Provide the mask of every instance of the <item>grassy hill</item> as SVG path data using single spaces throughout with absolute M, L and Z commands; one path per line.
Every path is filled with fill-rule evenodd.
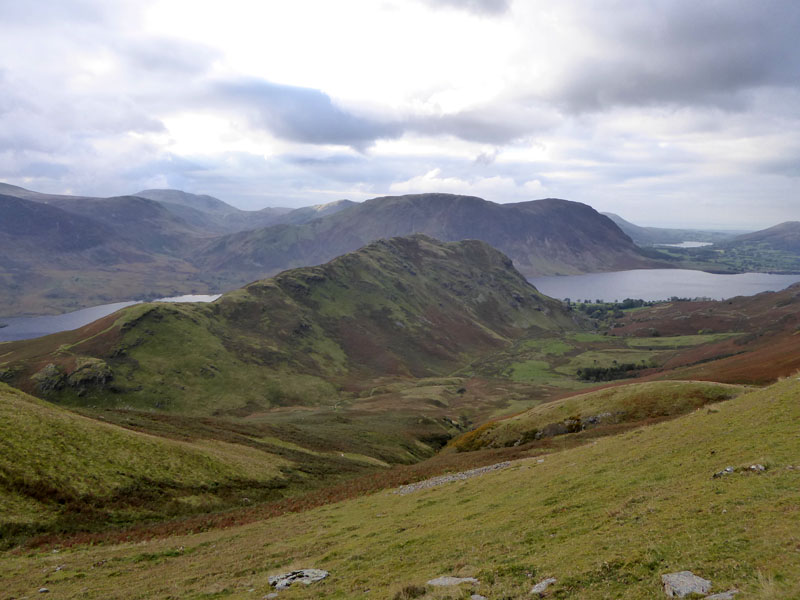
M 366 379 L 390 376 L 420 377 L 445 375 L 492 349 L 500 348 L 526 332 L 578 327 L 563 305 L 538 293 L 513 267 L 509 259 L 480 241 L 441 243 L 422 235 L 377 242 L 322 266 L 292 270 L 234 291 L 210 304 L 137 304 L 81 329 L 36 340 L 6 343 L 1 364 L 9 380 L 23 389 L 56 401 L 79 405 L 111 405 L 207 414 L 213 411 L 244 410 L 251 412 L 279 405 L 335 403 L 340 390 L 362 385 Z
M 462 598 L 476 592 L 490 598 L 527 598 L 533 584 L 549 576 L 558 579 L 549 591 L 553 597 L 642 599 L 662 597 L 660 575 L 687 569 L 713 582 L 713 593 L 738 588 L 743 598 L 795 598 L 800 592 L 800 555 L 797 551 L 796 512 L 799 505 L 796 422 L 800 419 L 800 383 L 793 378 L 657 425 L 637 429 L 576 448 L 557 451 L 476 477 L 405 494 L 379 493 L 297 514 L 284 515 L 231 529 L 92 547 L 88 546 L 5 555 L 1 565 L 6 592 L 14 596 L 30 595 L 44 585 L 60 597 L 196 597 L 247 598 L 269 593 L 268 576 L 298 568 L 316 567 L 330 571 L 330 578 L 310 586 L 292 586 L 281 598 Z M 456 590 L 426 586 L 427 580 L 444 575 L 476 577 L 479 583 Z M 711 477 L 730 465 L 734 472 L 721 477 Z M 764 465 L 765 471 L 750 470 L 750 465 Z
M 707 382 L 667 381 L 661 382 L 636 383 L 611 387 L 540 404 L 522 413 L 509 418 L 491 422 L 452 441 L 449 446 L 460 451 L 489 447 L 504 447 L 529 443 L 562 435 L 570 435 L 588 432 L 593 436 L 613 434 L 632 425 L 649 424 L 658 420 L 683 414 L 699 408 L 706 404 L 730 399 L 745 390 L 740 386 Z
M 41 530 L 69 529 L 77 526 L 92 527 L 93 523 L 108 520 L 120 524 L 130 520 L 179 513 L 188 510 L 208 510 L 230 502 L 230 496 L 251 496 L 255 499 L 274 496 L 289 484 L 282 471 L 292 464 L 289 460 L 248 446 L 215 440 L 178 441 L 147 435 L 78 415 L 0 384 L 0 539 Z

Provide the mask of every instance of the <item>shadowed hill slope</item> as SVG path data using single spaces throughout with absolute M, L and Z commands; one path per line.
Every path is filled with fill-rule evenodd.
M 321 262 L 380 238 L 421 233 L 443 240 L 479 239 L 507 254 L 514 262 L 516 268 L 525 276 L 575 273 L 655 266 L 659 264 L 643 256 L 633 242 L 610 220 L 586 205 L 563 200 L 551 199 L 514 204 L 498 204 L 475 197 L 446 194 L 422 194 L 405 196 L 376 198 L 345 209 L 331 216 L 299 226 L 281 225 L 222 237 L 209 243 L 197 258 L 198 264 L 210 271 L 257 275 L 275 272 L 285 268 Z
M 193 194 L 173 189 L 151 189 L 138 192 L 133 195 L 159 202 L 168 210 L 194 226 L 210 233 L 219 234 L 254 229 L 271 225 L 277 222 L 279 218 L 293 211 L 289 208 L 269 207 L 260 210 L 250 211 L 241 210 L 213 196 Z
M 767 249 L 791 252 L 800 255 L 800 221 L 789 221 L 777 225 L 770 228 L 739 236 L 730 241 L 727 245 L 734 246 L 741 244 L 763 244 Z
M 193 289 L 200 293 L 209 289 L 194 266 L 179 256 L 182 250 L 199 238 L 182 222 L 154 202 L 140 198 L 88 199 L 62 198 L 46 203 L 0 194 L 0 316 L 64 312 L 87 306 L 144 295 L 167 296 Z M 75 210 L 61 208 L 61 203 L 80 207 Z
M 540 294 L 514 269 L 509 258 L 479 241 L 444 243 L 420 235 L 377 242 L 318 267 L 295 269 L 227 294 L 212 304 L 149 304 L 133 306 L 76 331 L 33 340 L 4 344 L 0 368 L 15 385 L 48 398 L 76 404 L 122 405 L 206 414 L 216 410 L 242 409 L 251 412 L 270 406 L 333 402 L 339 387 L 371 377 L 391 375 L 416 377 L 447 374 L 484 353 L 504 346 L 513 338 L 536 330 L 577 329 L 573 316 L 559 303 Z

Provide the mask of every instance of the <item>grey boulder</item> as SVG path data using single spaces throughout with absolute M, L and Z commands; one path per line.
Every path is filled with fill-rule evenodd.
M 734 600 L 734 595 L 739 593 L 739 589 L 732 589 L 725 592 L 718 593 L 710 596 L 706 596 L 706 600 Z
M 557 582 L 556 578 L 548 578 L 539 582 L 531 589 L 530 593 L 535 594 L 542 595 L 547 589 L 550 585 Z
M 695 575 L 689 571 L 684 571 L 667 574 L 661 576 L 665 594 L 669 597 L 683 598 L 692 594 L 697 594 L 706 595 L 710 590 L 712 586 L 712 582 Z
M 318 569 L 302 569 L 279 575 L 269 576 L 268 580 L 270 585 L 279 590 L 286 589 L 294 583 L 301 583 L 305 585 L 309 585 L 328 577 L 329 573 L 326 571 Z
M 436 578 L 427 581 L 427 585 L 434 586 L 453 586 L 463 584 L 463 583 L 478 584 L 478 580 L 472 577 L 468 577 L 464 578 L 448 576 L 444 576 Z

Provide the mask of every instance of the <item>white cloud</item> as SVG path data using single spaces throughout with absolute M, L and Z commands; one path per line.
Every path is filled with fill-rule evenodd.
M 530 200 L 545 197 L 548 193 L 540 181 L 534 179 L 518 184 L 510 177 L 495 176 L 489 177 L 476 177 L 469 179 L 442 176 L 442 169 L 436 168 L 425 173 L 406 180 L 394 183 L 389 186 L 390 192 L 394 194 L 407 194 L 431 192 L 438 192 L 477 196 L 489 200 L 497 202 L 514 202 Z
M 67 0 L 59 1 L 0 2 L 0 180 L 53 192 L 113 195 L 162 184 L 215 194 L 253 208 L 270 203 L 309 204 L 346 197 L 361 199 L 387 193 L 442 191 L 479 195 L 495 201 L 518 201 L 549 195 L 581 201 L 653 224 L 679 218 L 705 225 L 748 221 L 759 227 L 795 217 L 800 151 L 800 40 L 800 5 L 791 0 L 755 3 L 744 0 L 654 0 L 633 5 L 619 0 L 541 1 L 372 0 L 271 2 L 196 0 Z

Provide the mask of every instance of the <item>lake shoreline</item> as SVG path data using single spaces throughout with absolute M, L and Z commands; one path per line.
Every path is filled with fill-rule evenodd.
M 55 333 L 76 329 L 129 306 L 149 302 L 212 302 L 221 296 L 221 294 L 205 295 L 190 294 L 180 296 L 159 298 L 145 301 L 139 300 L 124 301 L 89 307 L 70 312 L 57 315 L 46 315 L 27 317 L 3 317 L 3 321 L 0 325 L 0 343 L 38 338 Z

